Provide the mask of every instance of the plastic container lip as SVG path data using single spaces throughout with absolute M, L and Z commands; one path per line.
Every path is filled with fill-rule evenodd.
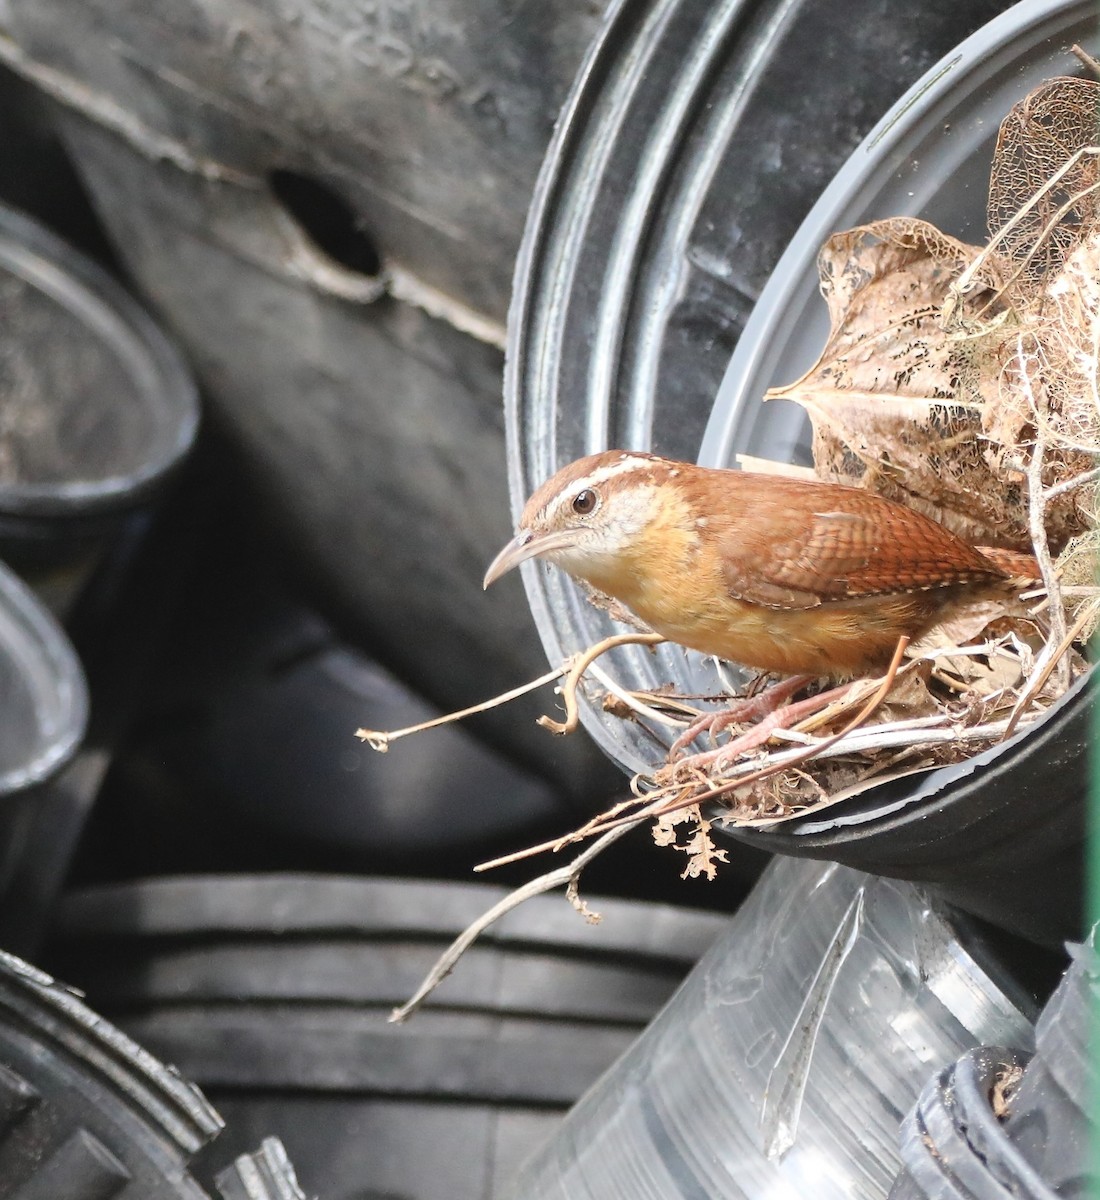
M 994 1046 L 981 1046 L 966 1052 L 955 1063 L 929 1082 L 902 1125 L 902 1159 L 916 1189 L 903 1186 L 891 1190 L 891 1197 L 1002 1197 L 1011 1195 L 1029 1200 L 1053 1200 L 1055 1194 L 1015 1146 L 989 1101 L 992 1089 L 1005 1068 L 1025 1067 L 1029 1056 L 1014 1049 Z
M 0 691 L 4 691 L 4 671 L 14 672 L 31 696 L 34 712 L 35 739 L 19 763 L 0 770 L 0 798 L 47 780 L 71 758 L 83 737 L 88 719 L 88 691 L 80 661 L 62 629 L 27 586 L 6 567 L 0 564 Z
M 27 216 L 0 204 L 0 271 L 18 278 L 63 309 L 110 349 L 132 381 L 134 397 L 145 404 L 152 434 L 131 464 L 123 464 L 106 474 L 49 482 L 24 481 L 0 484 L 0 514 L 16 517 L 48 517 L 91 514 L 126 507 L 142 496 L 184 456 L 195 439 L 200 413 L 196 384 L 181 357 L 143 308 L 100 267 Z
M 635 1197 L 883 1197 L 897 1168 L 896 1135 L 899 1115 L 917 1098 L 932 1067 L 952 1060 L 972 1043 L 1029 1043 L 1035 1004 L 1006 974 L 991 948 L 969 925 L 962 930 L 914 887 L 822 862 L 811 863 L 776 857 L 708 953 L 633 1047 L 567 1116 L 561 1132 L 532 1157 L 509 1196 L 524 1200 L 582 1196 L 631 1200 Z
M 568 460 L 611 445 L 650 446 L 654 413 L 654 391 L 643 384 L 631 389 L 615 413 L 610 389 L 637 296 L 643 243 L 637 235 L 669 188 L 693 205 L 705 190 L 712 164 L 710 150 L 683 158 L 697 122 L 721 109 L 723 130 L 737 117 L 741 95 L 716 95 L 715 76 L 731 43 L 736 44 L 746 6 L 743 0 L 716 0 L 701 19 L 680 20 L 681 0 L 646 6 L 615 0 L 589 50 L 559 118 L 539 175 L 516 263 L 504 376 L 509 485 L 514 514 L 537 485 Z M 592 608 L 572 580 L 529 562 L 520 567 L 528 602 L 548 659 L 557 662 L 617 629 L 608 617 Z M 616 672 L 630 686 L 649 688 L 689 676 L 691 668 L 681 648 L 665 644 L 652 651 L 630 646 L 611 653 Z M 643 735 L 613 724 L 581 696 L 581 717 L 590 735 L 612 759 L 631 772 L 645 770 L 653 749 Z M 772 53 L 781 21 L 753 37 L 749 57 Z M 652 328 L 642 336 L 649 357 L 657 350 Z M 572 346 L 583 344 L 578 372 Z M 679 229 L 682 213 L 670 222 Z

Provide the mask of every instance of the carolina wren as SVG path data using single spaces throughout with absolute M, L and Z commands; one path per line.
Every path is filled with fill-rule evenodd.
M 853 677 L 888 663 L 902 634 L 916 639 L 965 601 L 983 597 L 1018 575 L 1039 578 L 1035 560 L 1020 552 L 975 548 L 928 517 L 858 488 L 674 462 L 646 453 L 612 450 L 582 458 L 560 470 L 528 499 L 515 538 L 497 555 L 485 574 L 484 587 L 527 559 L 541 557 L 622 603 L 654 632 L 687 647 L 769 673 Z

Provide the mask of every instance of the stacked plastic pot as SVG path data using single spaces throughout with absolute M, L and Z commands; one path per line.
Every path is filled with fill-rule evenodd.
M 165 486 L 194 441 L 198 419 L 197 390 L 181 359 L 143 310 L 101 268 L 22 214 L 0 208 L 0 565 L 0 937 L 6 947 L 37 951 L 104 772 L 110 745 L 89 732 L 89 692 L 84 670 L 65 629 L 99 580 L 121 581 L 127 551 L 140 537 Z M 198 1150 L 219 1132 L 222 1122 L 202 1096 L 49 977 L 10 954 L 0 952 L 0 1194 L 7 1196 L 136 1197 L 207 1197 L 187 1166 Z M 301 1196 L 277 1138 L 252 1155 L 223 1156 L 220 1196 L 269 1200 Z
M 101 773 L 97 750 L 78 751 L 88 723 L 88 694 L 82 667 L 58 621 L 69 618 L 94 573 L 118 571 L 119 550 L 138 535 L 158 494 L 194 440 L 198 419 L 197 389 L 179 357 L 147 315 L 106 272 L 33 221 L 13 211 L 0 208 L 0 620 L 0 773 L 3 917 L 1 922 L 7 946 L 28 946 L 39 931 L 46 904 L 60 882 Z

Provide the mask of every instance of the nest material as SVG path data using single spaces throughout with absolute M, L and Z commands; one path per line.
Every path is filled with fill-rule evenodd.
M 932 516 L 978 545 L 1032 549 L 1045 585 L 1013 602 L 982 601 L 935 629 L 902 661 L 903 642 L 887 675 L 798 700 L 754 723 L 736 726 L 720 744 L 681 759 L 669 750 L 668 725 L 682 730 L 729 697 L 691 698 L 666 690 L 630 693 L 605 675 L 595 660 L 618 645 L 661 641 L 652 631 L 618 634 L 590 647 L 538 681 L 469 710 L 390 733 L 360 730 L 357 735 L 383 751 L 394 739 L 505 701 L 557 677 L 567 719 L 539 722 L 562 735 L 578 726 L 577 690 L 587 672 L 603 684 L 605 711 L 638 722 L 653 733 L 657 767 L 634 780 L 634 795 L 565 837 L 481 865 L 483 869 L 590 838 L 597 839 L 571 864 L 529 885 L 539 891 L 567 880 L 576 905 L 576 875 L 593 854 L 633 823 L 656 817 L 655 838 L 688 854 L 687 876 L 712 876 L 725 857 L 710 837 L 714 813 L 699 806 L 723 798 L 722 821 L 765 826 L 820 809 L 882 782 L 959 761 L 996 744 L 1044 714 L 1089 667 L 1082 647 L 1100 618 L 1100 591 L 1095 582 L 1100 434 L 1100 147 L 1096 146 L 1100 83 L 1056 78 L 1015 107 L 1002 125 L 988 206 L 995 229 L 985 248 L 967 245 L 920 220 L 896 217 L 832 236 L 819 256 L 823 292 L 832 318 L 832 333 L 818 363 L 798 382 L 768 394 L 802 403 L 812 419 L 817 477 L 870 488 Z M 598 593 L 590 601 L 631 624 L 628 613 Z
M 1100 328 L 1100 159 L 1097 124 L 1100 83 L 1059 77 L 1043 85 L 1013 109 L 1002 125 L 995 154 L 988 209 L 992 235 L 986 248 L 971 247 L 914 218 L 894 218 L 833 235 L 819 257 L 822 292 L 829 307 L 833 330 L 818 363 L 801 380 L 767 394 L 800 402 L 813 423 L 815 468 L 820 477 L 865 487 L 919 509 L 975 543 L 1025 548 L 1032 543 L 1026 466 L 1038 440 L 1044 443 L 1043 485 L 1048 489 L 1095 468 L 1100 435 L 1097 369 Z M 1046 535 L 1055 550 L 1094 527 L 1094 493 L 1082 488 L 1062 491 L 1046 503 Z

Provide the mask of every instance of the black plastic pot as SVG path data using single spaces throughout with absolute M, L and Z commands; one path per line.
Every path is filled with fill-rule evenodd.
M 257 1152 L 239 1156 L 232 1166 L 216 1176 L 216 1183 L 223 1200 L 308 1200 L 297 1184 L 296 1174 L 279 1138 L 266 1137 Z
M 62 3 L 14 3 L 9 23 L 20 46 L 2 52 L 9 65 L 112 132 L 131 150 L 135 180 L 116 182 L 132 196 L 128 214 L 103 212 L 126 257 L 144 257 L 146 204 L 166 201 L 175 218 L 191 228 L 191 196 L 207 188 L 208 236 L 244 262 L 267 262 L 319 291 L 366 304 L 391 286 L 461 327 L 464 320 L 499 338 L 530 190 L 558 109 L 600 18 L 600 8 L 561 0 L 517 13 L 487 0 L 444 0 L 429 11 L 305 0 L 292 13 L 268 0 L 241 14 L 219 9 L 197 22 L 186 0 L 166 0 L 156 14 L 105 4 L 74 13 Z M 80 135 L 78 157 L 102 200 L 105 186 L 99 149 Z M 283 250 L 267 260 L 275 237 Z M 310 249 L 310 233 L 324 238 Z M 143 158 L 153 170 L 138 172 Z
M 0 953 L 0 1083 L 5 1119 L 0 1147 L 0 1195 L 84 1200 L 185 1198 L 203 1200 L 205 1193 L 187 1172 L 187 1162 L 221 1127 L 221 1120 L 197 1091 L 92 1012 L 73 994 L 22 961 Z
M 86 762 L 72 760 L 84 735 L 88 716 L 88 696 L 83 670 L 65 634 L 39 600 L 19 578 L 0 563 L 0 945 L 22 949 L 38 929 L 70 858 L 89 796 L 83 786 L 88 770 Z
M 0 952 L 0 1197 L 9 1200 L 208 1200 L 209 1194 L 189 1169 L 198 1151 L 220 1133 L 224 1124 L 199 1091 L 87 1007 L 75 993 L 15 956 Z M 290 1162 L 277 1139 L 266 1138 L 258 1152 L 244 1155 L 218 1175 L 218 1193 L 225 1200 L 302 1200 Z M 227 1158 L 220 1146 L 214 1157 L 221 1163 Z
M 999 121 L 1035 84 L 1054 74 L 1080 72 L 1071 42 L 1091 43 L 1097 16 L 1089 0 L 1033 0 L 1005 12 L 945 57 L 903 96 L 859 145 L 797 230 L 752 310 L 722 379 L 678 370 L 670 332 L 686 311 L 696 321 L 724 319 L 728 351 L 749 307 L 743 269 L 762 282 L 765 271 L 740 227 L 735 176 L 746 167 L 740 95 L 727 81 L 731 8 L 708 6 L 681 44 L 690 5 L 666 6 L 668 19 L 607 42 L 575 94 L 544 174 L 520 263 L 507 391 L 514 510 L 535 485 L 574 456 L 615 445 L 647 448 L 712 464 L 732 464 L 737 452 L 806 461 L 809 428 L 801 409 L 781 402 L 760 406 L 767 386 L 799 377 L 824 346 L 829 321 L 818 291 L 816 254 L 828 234 L 878 216 L 920 214 L 961 237 L 982 240 L 989 166 Z M 1012 931 L 1053 946 L 1079 936 L 1086 745 L 1092 693 L 1082 685 L 1033 730 L 959 768 L 912 780 L 767 831 L 728 829 L 729 834 L 768 851 L 835 859 L 857 868 L 934 884 L 945 898 Z M 614 631 L 609 616 L 595 610 L 563 573 L 530 565 L 524 581 L 550 659 L 555 660 Z M 618 654 L 615 670 L 624 685 L 647 689 L 671 682 L 687 693 L 722 690 L 712 663 L 668 645 L 654 654 L 636 647 Z M 583 713 L 587 728 L 614 759 L 631 772 L 652 766 L 656 752 L 644 731 L 590 705 Z M 836 86 L 846 88 L 857 70 L 863 97 L 870 50 L 846 43 Z M 956 5 L 941 31 L 991 13 Z M 875 28 L 854 15 L 841 27 L 871 39 Z M 664 72 L 660 102 L 652 98 L 653 71 Z M 647 88 L 636 87 L 636 63 L 645 61 Z M 638 155 L 639 127 L 647 131 L 649 155 Z M 783 56 L 785 86 L 795 68 Z M 759 189 L 768 173 L 750 175 Z
M 22 581 L 0 563 L 0 689 L 4 718 L 0 723 L 0 797 L 8 797 L 45 781 L 70 759 L 82 737 L 87 719 L 88 700 L 83 672 L 67 637 L 47 610 Z
M 929 1082 L 903 1124 L 901 1146 L 905 1167 L 890 1193 L 890 1200 L 1002 1200 L 1008 1196 L 1037 1200 L 1085 1200 L 1094 1194 L 1092 1141 L 1097 1129 L 1094 1088 L 1097 1062 L 1092 1036 L 1100 975 L 1092 937 L 1088 944 L 1071 946 L 1072 963 L 1036 1022 L 1034 1055 L 991 1047 L 973 1050 Z
M 918 784 L 874 789 L 815 818 L 811 815 L 768 831 L 722 826 L 730 836 L 771 852 L 839 861 L 859 869 L 931 885 L 943 899 L 1002 928 L 1054 949 L 1082 936 L 1087 801 L 1089 793 L 1088 760 L 1096 692 L 1094 679 L 1082 679 L 1045 717 L 1041 726 L 955 767 L 933 772 Z
M 490 929 L 422 1011 L 404 1027 L 387 1023 L 391 1007 L 405 1000 L 451 937 L 504 893 L 493 887 L 330 877 L 275 875 L 177 878 L 82 890 L 61 905 L 49 959 L 130 1033 L 199 1082 L 227 1120 L 229 1146 L 252 1144 L 265 1133 L 278 1133 L 293 1155 L 303 1186 L 336 1200 L 368 1194 L 463 1200 L 499 1195 L 521 1159 L 557 1128 L 562 1113 L 631 1042 L 726 923 L 717 915 L 623 901 L 590 900 L 604 917 L 600 926 L 587 926 L 558 896 L 533 901 Z
M 1036 1025 L 1036 1050 L 1016 1087 L 1012 1090 L 1003 1127 L 1017 1150 L 1058 1197 L 1086 1200 L 1095 1193 L 1094 1160 L 1092 1149 L 1099 1125 L 1095 1106 L 1097 1058 L 1093 1034 L 1100 979 L 1095 948 L 1091 941 L 1085 946 L 1070 946 L 1073 959 L 1066 976 L 1045 1007 Z
M 1011 1142 L 993 1109 L 991 1097 L 995 1087 L 1023 1067 L 1028 1058 L 1011 1049 L 983 1047 L 970 1051 L 928 1084 L 903 1128 L 901 1150 L 905 1168 L 890 1191 L 890 1200 L 1004 1200 L 1011 1196 L 1026 1200 L 1053 1200 L 1057 1194 L 1035 1172 Z
M 447 0 L 428 9 L 305 1 L 290 21 L 283 4 L 265 0 L 242 15 L 219 10 L 198 21 L 189 0 L 169 0 L 156 14 L 35 1 L 11 6 L 15 67 L 67 98 L 54 112 L 121 259 L 190 352 L 211 403 L 212 415 L 237 450 L 236 483 L 258 497 L 282 537 L 283 555 L 360 645 L 440 709 L 458 708 L 514 687 L 545 670 L 516 584 L 483 594 L 481 574 L 509 531 L 499 387 L 503 325 L 515 254 L 535 174 L 561 100 L 599 20 L 599 9 L 565 0 L 512 12 L 493 0 Z M 557 743 L 533 725 L 541 704 L 530 697 L 479 719 L 481 730 L 578 797 L 612 790 L 616 778 L 582 738 Z
M 3 426 L 0 430 L 0 555 L 27 569 L 66 568 L 79 574 L 109 534 L 146 502 L 193 443 L 199 417 L 196 387 L 179 357 L 145 312 L 102 269 L 24 215 L 0 206 L 0 387 L 5 395 Z M 47 578 L 52 594 L 73 590 L 68 574 L 57 572 Z

